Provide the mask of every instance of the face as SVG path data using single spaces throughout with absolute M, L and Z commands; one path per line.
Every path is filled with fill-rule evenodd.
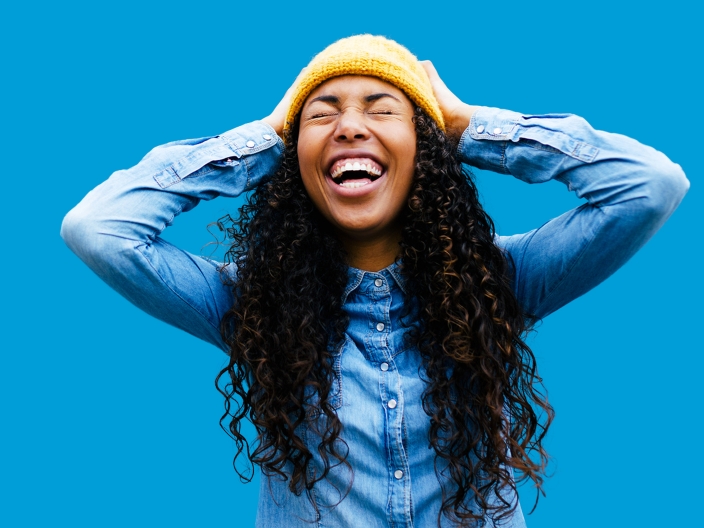
M 401 90 L 377 78 L 364 76 L 344 76 L 328 80 L 310 94 L 302 108 L 298 142 L 298 157 L 304 186 L 317 208 L 343 236 L 369 242 L 380 237 L 400 237 L 399 216 L 406 202 L 413 181 L 416 147 L 413 105 Z

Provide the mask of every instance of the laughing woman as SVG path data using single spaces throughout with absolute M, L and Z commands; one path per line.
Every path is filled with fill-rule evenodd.
M 257 526 L 525 526 L 515 484 L 526 478 L 541 487 L 547 455 L 542 442 L 554 412 L 543 395 L 532 352 L 523 339 L 529 326 L 592 288 L 618 269 L 658 230 L 680 202 L 689 185 L 680 168 L 662 154 L 631 139 L 594 130 L 583 119 L 567 114 L 537 116 L 466 105 L 450 92 L 430 63 L 420 63 L 406 48 L 384 38 L 363 35 L 337 41 L 314 58 L 270 116 L 215 137 L 174 142 L 154 149 L 136 167 L 114 173 L 66 216 L 61 233 L 69 247 L 107 283 L 143 310 L 228 352 L 230 362 L 217 378 L 226 402 L 223 423 L 237 443 L 238 454 L 262 469 Z M 461 163 L 513 176 L 530 184 L 559 180 L 586 202 L 532 232 L 507 237 L 497 236 Z M 217 196 L 233 197 L 254 190 L 238 218 L 220 221 L 231 243 L 226 265 L 183 252 L 158 236 L 177 215 Z M 247 418 L 256 425 L 257 435 L 250 446 L 240 430 Z

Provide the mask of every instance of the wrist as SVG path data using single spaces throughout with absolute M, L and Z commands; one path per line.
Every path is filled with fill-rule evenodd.
M 275 132 L 279 137 L 283 139 L 283 122 L 279 116 L 270 115 L 260 120 L 269 125 Z
M 445 116 L 446 135 L 454 142 L 459 142 L 462 135 L 469 125 L 474 112 L 478 109 L 478 107 L 469 105 L 462 103 L 455 108 Z

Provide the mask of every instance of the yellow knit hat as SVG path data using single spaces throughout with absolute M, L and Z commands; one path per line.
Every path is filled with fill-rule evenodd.
M 333 43 L 313 58 L 306 70 L 295 86 L 290 107 L 287 114 L 284 132 L 289 130 L 308 96 L 315 88 L 330 78 L 346 75 L 364 75 L 376 77 L 392 84 L 400 89 L 416 104 L 420 107 L 444 130 L 444 122 L 442 114 L 426 72 L 418 60 L 408 49 L 397 43 L 384 37 L 365 34 L 345 38 Z

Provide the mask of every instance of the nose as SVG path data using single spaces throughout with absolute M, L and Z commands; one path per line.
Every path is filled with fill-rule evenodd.
M 364 121 L 364 113 L 355 109 L 349 109 L 342 112 L 338 120 L 337 127 L 335 134 L 335 138 L 339 141 L 363 140 L 369 138 L 369 132 Z

